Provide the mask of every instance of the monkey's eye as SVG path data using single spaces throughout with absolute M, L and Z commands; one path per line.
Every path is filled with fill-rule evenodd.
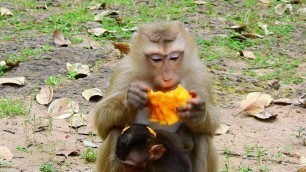
M 169 55 L 169 59 L 175 61 L 180 57 L 180 53 L 178 52 L 174 52 Z
M 155 62 L 161 62 L 162 61 L 162 57 L 158 54 L 152 54 L 151 56 L 150 54 L 150 59 Z

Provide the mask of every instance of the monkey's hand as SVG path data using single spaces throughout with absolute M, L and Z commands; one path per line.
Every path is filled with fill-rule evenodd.
M 188 100 L 186 105 L 177 108 L 178 112 L 178 115 L 182 121 L 190 122 L 195 121 L 199 121 L 199 119 L 203 118 L 205 113 L 205 101 L 199 97 L 197 93 L 193 90 L 189 92 L 192 97 Z
M 127 95 L 127 101 L 128 105 L 134 107 L 132 108 L 141 109 L 147 106 L 149 101 L 147 93 L 148 91 L 149 93 L 150 89 L 147 85 L 142 82 L 137 81 L 130 84 L 129 87 Z

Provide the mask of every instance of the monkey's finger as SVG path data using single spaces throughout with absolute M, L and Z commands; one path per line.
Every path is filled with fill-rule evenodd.
M 146 92 L 150 91 L 150 89 L 145 83 L 137 81 L 137 82 L 132 83 L 131 86 L 132 87 L 138 88 L 143 91 Z
M 137 95 L 143 99 L 144 100 L 148 100 L 148 96 L 147 93 L 141 90 L 137 87 L 130 87 L 129 90 L 129 94 L 133 94 Z
M 200 99 L 202 98 L 196 97 L 198 98 L 194 98 L 187 100 L 187 103 L 189 103 L 196 106 L 203 105 L 205 103 L 204 100 Z
M 148 103 L 148 99 L 147 99 L 136 94 L 130 93 L 128 95 L 128 101 L 132 104 L 138 106 L 136 107 L 141 106 L 146 106 Z
M 181 112 L 188 111 L 192 109 L 192 105 L 187 103 L 185 106 L 181 106 L 177 108 L 177 111 Z
M 192 98 L 194 98 L 198 97 L 198 95 L 195 90 L 190 90 L 189 93 L 190 94 Z

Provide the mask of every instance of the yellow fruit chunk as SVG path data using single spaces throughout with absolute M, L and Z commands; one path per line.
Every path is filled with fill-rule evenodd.
M 174 90 L 165 93 L 160 91 L 155 92 L 151 90 L 148 94 L 150 101 L 150 110 L 151 114 L 150 121 L 153 122 L 157 122 L 163 125 L 171 125 L 179 121 L 179 117 L 177 116 L 177 112 L 176 108 L 181 106 L 186 105 L 187 100 L 191 97 L 189 93 L 182 85 L 178 85 L 178 87 Z

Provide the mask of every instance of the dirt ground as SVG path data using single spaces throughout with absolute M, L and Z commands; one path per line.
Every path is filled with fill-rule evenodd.
M 41 54 L 22 63 L 8 71 L 1 77 L 11 77 L 24 76 L 26 81 L 24 86 L 0 85 L 0 96 L 13 98 L 15 100 L 21 99 L 25 101 L 26 109 L 30 111 L 24 116 L 18 116 L 0 119 L 0 146 L 6 146 L 11 150 L 14 156 L 13 161 L 0 165 L 0 172 L 27 171 L 39 171 L 40 166 L 44 163 L 53 162 L 57 171 L 93 171 L 94 163 L 87 163 L 78 155 L 60 156 L 55 154 L 62 149 L 81 152 L 85 150 L 83 140 L 88 140 L 98 145 L 102 142 L 99 137 L 88 133 L 93 130 L 92 119 L 92 111 L 97 102 L 85 100 L 81 94 L 83 90 L 96 87 L 101 89 L 103 93 L 107 88 L 112 71 L 111 67 L 120 58 L 106 53 L 105 44 L 96 49 L 86 49 L 77 44 L 67 47 L 55 47 L 53 42 L 52 33 L 45 33 L 29 31 L 20 31 L 21 38 L 11 39 L 7 41 L 0 41 L 0 61 L 6 59 L 8 55 L 20 51 L 26 47 L 34 49 L 47 45 L 54 46 L 52 50 Z M 276 113 L 277 117 L 270 120 L 261 120 L 240 114 L 239 103 L 244 99 L 248 92 L 257 91 L 264 91 L 270 94 L 275 98 L 297 98 L 306 93 L 306 82 L 297 84 L 281 85 L 280 90 L 267 90 L 268 82 L 241 75 L 242 68 L 249 65 L 245 62 L 223 57 L 207 62 L 207 66 L 219 66 L 218 71 L 210 70 L 215 80 L 222 80 L 223 88 L 235 86 L 238 91 L 234 93 L 216 86 L 215 88 L 217 104 L 220 108 L 221 122 L 230 126 L 228 133 L 215 136 L 214 140 L 219 156 L 220 171 L 225 169 L 226 163 L 232 171 L 238 171 L 242 167 L 249 167 L 256 171 L 288 172 L 295 171 L 301 167 L 299 159 L 302 156 L 306 157 L 306 147 L 296 136 L 298 127 L 306 127 L 306 108 L 298 105 L 280 105 L 272 104 L 267 109 L 272 115 Z M 50 119 L 47 111 L 48 107 L 37 103 L 35 99 L 35 95 L 41 86 L 45 85 L 45 80 L 50 76 L 67 75 L 66 63 L 79 63 L 95 66 L 99 60 L 104 62 L 91 71 L 91 75 L 75 80 L 66 80 L 54 89 L 54 95 L 53 100 L 63 97 L 67 97 L 79 103 L 81 112 L 88 115 L 88 125 L 77 129 L 69 128 L 69 122 L 63 119 Z M 268 51 L 287 53 L 290 58 L 306 58 L 305 53 L 305 23 L 299 23 L 296 28 L 289 42 L 273 43 Z M 209 25 L 210 29 L 206 30 L 195 23 L 187 23 L 188 27 L 192 29 L 194 34 L 198 37 L 209 40 L 216 35 L 225 35 L 229 32 L 226 28 L 231 22 L 219 17 L 209 18 L 202 17 Z M 266 149 L 262 156 L 262 160 L 259 160 L 258 154 L 246 155 L 247 148 L 253 150 L 256 145 L 262 150 Z M 0 28 L 0 38 L 10 34 L 10 28 Z M 229 2 L 228 6 L 223 4 L 217 9 L 222 12 L 232 7 Z M 18 147 L 26 147 L 29 152 L 24 152 L 16 149 Z M 298 70 L 305 73 L 305 63 Z M 8 3 L 0 3 L 1 6 L 13 7 Z M 234 69 L 234 73 L 227 73 L 225 69 Z M 294 93 L 289 96 L 286 91 L 288 88 Z M 263 45 L 256 45 L 258 49 L 267 48 Z M 33 18 L 40 17 L 33 14 Z M 224 152 L 230 150 L 229 155 Z M 261 72 L 260 68 L 255 72 Z M 189 16 L 191 18 L 200 16 Z

